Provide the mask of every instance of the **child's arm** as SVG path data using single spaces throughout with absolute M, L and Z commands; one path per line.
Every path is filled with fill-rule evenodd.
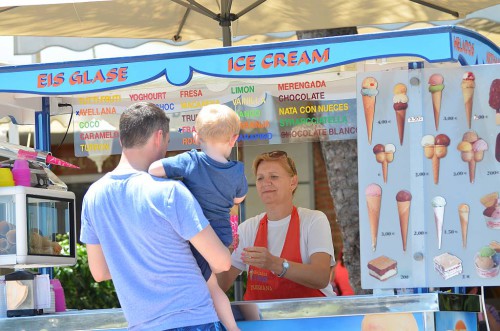
M 159 177 L 168 177 L 166 173 L 165 172 L 162 162 L 162 160 L 156 160 L 158 161 L 154 161 L 150 166 L 148 170 L 149 174 Z
M 234 203 L 235 204 L 239 204 L 244 201 L 245 197 L 246 199 L 246 194 L 245 196 L 236 198 L 235 197 L 233 201 Z

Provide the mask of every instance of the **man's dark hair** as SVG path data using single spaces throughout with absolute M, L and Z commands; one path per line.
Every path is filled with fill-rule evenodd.
M 162 110 L 153 103 L 144 102 L 140 102 L 131 105 L 122 113 L 119 124 L 120 140 L 123 148 L 128 148 L 139 147 L 145 144 L 154 132 L 158 130 L 163 130 L 164 134 L 169 133 L 169 119 L 163 110 Z

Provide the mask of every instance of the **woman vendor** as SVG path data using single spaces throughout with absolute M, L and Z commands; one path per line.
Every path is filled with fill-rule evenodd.
M 256 188 L 259 196 L 265 206 L 266 212 L 251 218 L 239 225 L 239 245 L 232 255 L 232 266 L 230 270 L 218 275 L 220 285 L 223 290 L 228 290 L 242 270 L 248 272 L 245 300 L 258 300 L 332 296 L 336 295 L 329 282 L 330 270 L 335 263 L 333 245 L 330 226 L 326 215 L 319 211 L 293 206 L 293 196 L 298 184 L 298 178 L 294 161 L 282 150 L 260 154 L 254 161 L 253 170 L 256 177 Z

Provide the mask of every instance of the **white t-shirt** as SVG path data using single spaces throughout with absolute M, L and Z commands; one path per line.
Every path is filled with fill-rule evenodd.
M 329 254 L 331 258 L 330 266 L 335 266 L 334 251 L 330 225 L 326 215 L 320 211 L 297 207 L 300 221 L 300 248 L 302 263 L 306 264 L 310 263 L 310 256 L 315 253 L 322 252 Z M 255 239 L 260 220 L 264 217 L 265 213 L 262 213 L 254 217 L 248 219 L 240 224 L 238 229 L 239 237 L 239 243 L 238 248 L 232 253 L 232 265 L 242 271 L 248 271 L 248 265 L 244 264 L 241 259 L 242 248 L 254 246 Z M 277 221 L 272 221 L 268 222 L 268 249 L 273 256 L 280 256 L 283 248 L 291 215 L 285 218 Z M 336 296 L 330 283 L 327 287 L 321 290 L 326 296 Z

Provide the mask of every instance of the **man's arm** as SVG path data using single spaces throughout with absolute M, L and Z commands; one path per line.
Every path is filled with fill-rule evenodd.
M 216 234 L 213 229 L 209 224 L 207 227 L 190 239 L 190 241 L 193 245 L 207 261 L 209 263 L 210 267 L 214 273 L 218 273 L 229 270 L 231 266 L 231 262 L 230 253 L 227 247 L 225 247 Z
M 100 281 L 110 280 L 111 278 L 110 272 L 102 250 L 101 245 L 97 244 L 87 244 L 86 246 L 87 250 L 88 260 L 90 270 L 92 275 L 96 282 L 102 282 Z

